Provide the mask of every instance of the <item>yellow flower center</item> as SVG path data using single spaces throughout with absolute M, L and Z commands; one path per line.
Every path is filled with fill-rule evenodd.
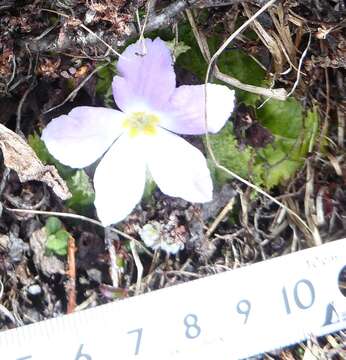
M 127 129 L 130 137 L 134 137 L 140 134 L 151 135 L 155 135 L 157 130 L 157 124 L 159 123 L 159 119 L 156 115 L 144 112 L 134 112 L 124 120 L 123 125 L 124 128 Z

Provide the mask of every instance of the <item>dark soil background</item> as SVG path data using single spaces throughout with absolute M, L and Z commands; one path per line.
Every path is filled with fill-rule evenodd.
M 253 199 L 248 188 L 238 181 L 231 181 L 216 192 L 214 202 L 202 206 L 167 197 L 156 189 L 151 201 L 144 201 L 115 231 L 107 230 L 84 219 L 61 218 L 64 228 L 71 234 L 67 256 L 46 256 L 44 246 L 45 236 L 42 232 L 48 215 L 36 211 L 75 213 L 47 185 L 39 181 L 21 182 L 16 171 L 10 170 L 3 162 L 0 166 L 0 302 L 7 311 L 0 310 L 0 330 L 5 330 L 145 292 L 271 258 L 316 245 L 315 241 L 296 219 L 262 196 Z M 103 0 L 92 2 L 84 0 L 30 1 L 0 0 L 0 123 L 26 139 L 35 132 L 39 134 L 51 119 L 79 105 L 104 106 L 104 100 L 96 91 L 97 78 L 95 68 L 105 61 L 117 59 L 112 49 L 119 50 L 130 40 L 138 37 L 137 8 L 142 21 L 150 5 L 145 32 L 174 28 L 175 24 L 187 22 L 185 10 L 190 9 L 196 17 L 203 12 L 196 25 L 207 37 L 222 26 L 225 40 L 234 30 L 235 24 L 248 18 L 247 9 L 254 13 L 267 1 L 204 0 L 146 1 Z M 304 34 L 311 33 L 311 42 L 301 69 L 301 78 L 294 95 L 307 106 L 317 105 L 321 120 L 318 142 L 308 157 L 304 166 L 290 182 L 272 189 L 271 193 L 318 231 L 322 243 L 346 237 L 346 173 L 344 132 L 346 111 L 346 1 L 338 0 L 277 1 L 287 33 L 281 34 L 276 30 L 268 11 L 259 20 L 264 28 L 284 43 L 284 36 L 290 36 L 295 46 L 295 57 L 287 55 L 296 67 L 307 44 L 301 40 Z M 146 250 L 137 232 L 149 221 L 157 221 L 171 241 L 184 242 L 184 250 L 174 256 Z M 267 70 L 276 74 L 279 86 L 290 91 L 296 79 L 296 73 L 284 80 L 279 75 L 289 61 L 283 55 L 281 63 L 258 38 L 250 43 L 235 40 L 233 45 L 256 57 L 266 60 Z M 319 358 L 346 358 L 346 339 L 342 332 L 330 338 L 316 339 L 308 344 L 319 347 Z M 270 135 L 253 126 L 242 141 L 255 146 L 265 142 Z M 266 358 L 303 359 L 306 343 L 270 356 Z M 237 211 L 231 223 L 217 216 L 232 201 Z M 178 83 L 196 82 L 194 74 L 177 69 Z M 138 278 L 136 255 L 144 267 L 142 277 Z M 97 219 L 91 206 L 82 214 L 92 219 Z M 244 134 L 241 121 L 235 123 L 239 134 Z M 329 141 L 322 152 L 321 145 L 326 137 Z M 28 209 L 32 211 L 17 212 L 10 209 Z M 131 251 L 130 243 L 136 245 L 137 252 Z M 201 141 L 193 139 L 197 146 L 204 146 Z M 93 167 L 86 171 L 91 176 Z

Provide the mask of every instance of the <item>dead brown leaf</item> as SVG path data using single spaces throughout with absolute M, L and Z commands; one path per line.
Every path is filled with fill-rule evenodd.
M 57 196 L 64 200 L 68 199 L 71 195 L 65 182 L 59 175 L 55 167 L 53 166 L 47 166 L 42 163 L 28 144 L 18 135 L 1 124 L 0 125 L 0 147 L 3 153 L 5 166 L 15 171 L 18 175 L 20 181 L 23 182 L 34 180 L 46 183 L 54 192 Z
M 47 233 L 44 227 L 43 228 L 36 230 L 31 236 L 29 240 L 31 249 L 33 252 L 33 260 L 36 266 L 36 268 L 41 270 L 45 275 L 49 277 L 54 274 L 60 274 L 65 275 L 65 267 L 64 262 L 59 259 L 55 256 L 46 255 L 45 251 L 46 247 L 47 239 Z

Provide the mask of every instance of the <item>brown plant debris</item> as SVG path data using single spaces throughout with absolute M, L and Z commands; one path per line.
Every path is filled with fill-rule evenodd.
M 44 182 L 50 187 L 51 187 L 55 194 L 64 200 L 68 199 L 71 195 L 64 180 L 60 176 L 54 166 L 44 166 L 35 153 L 27 143 L 18 135 L 4 126 L 0 124 L 0 147 L 3 154 L 5 166 L 10 169 L 16 172 L 21 182 L 25 182 L 34 180 Z

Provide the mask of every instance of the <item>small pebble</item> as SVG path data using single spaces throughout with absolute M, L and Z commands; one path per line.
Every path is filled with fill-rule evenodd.
M 40 285 L 36 284 L 34 284 L 30 285 L 27 289 L 27 291 L 30 295 L 35 296 L 40 295 L 42 293 L 42 289 L 41 289 Z

